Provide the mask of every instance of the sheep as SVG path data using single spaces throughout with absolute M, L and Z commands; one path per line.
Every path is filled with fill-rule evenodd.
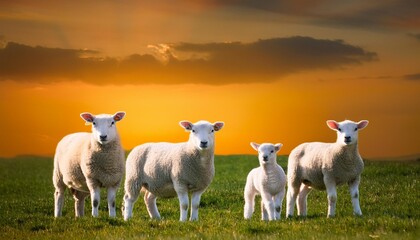
M 84 215 L 84 202 L 86 197 L 90 194 L 92 206 L 92 217 L 98 217 L 98 211 L 100 200 L 100 187 L 107 188 L 107 196 L 109 212 L 110 217 L 116 217 L 115 202 L 115 196 L 125 171 L 124 151 L 121 145 L 120 140 L 115 124 L 124 118 L 126 112 L 117 112 L 115 115 L 103 114 L 95 116 L 87 112 L 80 114 L 81 118 L 85 120 L 87 125 L 92 124 L 92 133 L 83 132 L 75 133 L 66 136 L 58 143 L 54 159 L 53 182 L 55 189 L 55 205 L 54 216 L 58 217 L 62 215 L 62 209 L 64 202 L 64 193 L 67 186 L 70 190 L 75 200 L 75 213 L 76 217 L 80 217 Z
M 276 163 L 276 155 L 282 146 L 280 143 L 274 145 L 269 143 L 258 144 L 251 141 L 251 146 L 259 153 L 258 156 L 260 164 L 260 167 L 252 169 L 248 175 L 244 192 L 245 205 L 244 208 L 244 219 L 250 219 L 254 211 L 254 201 L 256 195 L 261 195 L 261 214 L 262 220 L 279 220 L 281 215 L 282 202 L 285 194 L 286 176 L 282 168 Z
M 362 213 L 359 202 L 359 186 L 361 174 L 364 164 L 358 150 L 358 131 L 363 129 L 368 125 L 368 121 L 364 120 L 357 122 L 346 120 L 341 122 L 337 122 L 333 120 L 327 120 L 328 127 L 337 132 L 337 139 L 335 143 L 326 143 L 314 142 L 301 144 L 291 151 L 288 162 L 288 172 L 287 211 L 287 217 L 293 216 L 295 202 L 297 202 L 298 215 L 304 217 L 307 215 L 307 196 L 312 189 L 326 190 L 328 202 L 328 217 L 335 217 L 337 194 L 336 187 L 343 184 L 347 183 L 349 187 L 354 214 L 361 217 Z
M 139 195 L 141 189 L 145 192 L 144 199 L 149 215 L 153 219 L 160 219 L 161 217 L 156 204 L 157 197 L 171 197 L 178 196 L 180 205 L 180 221 L 186 221 L 188 212 L 189 204 L 188 193 L 192 192 L 191 201 L 191 210 L 190 221 L 198 220 L 198 209 L 201 196 L 213 179 L 215 171 L 214 166 L 214 132 L 221 130 L 224 125 L 223 121 L 212 124 L 206 121 L 200 121 L 194 124 L 188 121 L 182 121 L 178 124 L 190 133 L 188 142 L 176 143 L 148 143 L 135 147 L 127 157 L 126 166 L 125 193 L 123 210 L 124 218 L 126 221 L 132 217 L 133 206 Z

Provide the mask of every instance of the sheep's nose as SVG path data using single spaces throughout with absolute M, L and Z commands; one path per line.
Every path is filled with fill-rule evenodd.
M 268 161 L 268 156 L 263 156 L 263 160 L 266 161 Z
M 349 136 L 345 136 L 345 140 L 351 140 L 351 137 Z
M 101 141 L 103 141 L 107 140 L 107 135 L 101 135 L 100 138 Z
M 351 142 L 351 137 L 349 136 L 345 136 L 344 139 L 345 137 L 344 142 L 349 143 Z
M 200 143 L 200 147 L 205 148 L 207 147 L 208 142 L 206 141 L 201 141 Z

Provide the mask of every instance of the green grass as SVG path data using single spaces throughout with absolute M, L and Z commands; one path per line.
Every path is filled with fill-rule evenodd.
M 105 191 L 101 194 L 100 217 L 95 219 L 90 216 L 90 200 L 86 202 L 86 217 L 74 219 L 74 201 L 67 192 L 62 218 L 54 219 L 53 212 L 52 158 L 22 157 L 10 159 L 0 159 L 0 238 L 5 239 L 140 239 L 144 238 L 175 239 L 274 239 L 360 239 L 419 239 L 420 195 L 420 165 L 419 161 L 405 162 L 390 162 L 366 161 L 360 191 L 363 216 L 354 218 L 347 186 L 341 186 L 338 191 L 337 216 L 333 219 L 326 219 L 327 203 L 325 192 L 312 191 L 308 198 L 308 217 L 304 219 L 295 218 L 290 220 L 285 220 L 285 199 L 283 203 L 282 220 L 274 222 L 260 222 L 259 202 L 252 220 L 244 221 L 243 216 L 243 189 L 248 172 L 259 164 L 255 156 L 217 156 L 215 160 L 216 168 L 216 177 L 202 197 L 198 222 L 178 223 L 179 208 L 177 199 L 158 199 L 158 206 L 163 219 L 159 221 L 149 219 L 141 197 L 135 206 L 133 219 L 127 223 L 122 220 L 120 207 L 122 203 L 123 189 L 119 190 L 117 197 L 118 214 L 116 219 L 110 219 L 106 210 Z M 279 157 L 278 162 L 286 169 L 287 157 Z

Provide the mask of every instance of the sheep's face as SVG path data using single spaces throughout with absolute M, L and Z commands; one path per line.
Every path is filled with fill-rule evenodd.
M 193 143 L 196 148 L 200 150 L 213 149 L 214 145 L 214 134 L 215 132 L 220 130 L 224 126 L 224 122 L 216 122 L 212 124 L 206 121 L 200 121 L 194 124 L 188 121 L 181 121 L 180 124 L 184 129 L 190 132 L 190 136 L 189 141 Z
M 367 120 L 363 120 L 357 123 L 352 121 L 346 120 L 341 122 L 337 122 L 333 120 L 330 120 L 326 122 L 329 127 L 337 132 L 337 142 L 341 143 L 345 145 L 349 145 L 357 143 L 358 139 L 358 131 L 364 128 L 368 125 L 368 121 Z
M 87 126 L 88 125 L 92 124 L 92 133 L 96 141 L 103 145 L 104 144 L 111 142 L 116 138 L 117 134 L 116 126 L 116 122 L 122 120 L 125 115 L 125 112 L 118 112 L 114 115 L 105 114 L 97 115 L 93 115 L 89 113 L 82 113 L 81 116 L 86 122 Z
M 274 144 L 268 143 L 259 144 L 252 142 L 251 141 L 251 145 L 257 152 L 258 150 L 258 155 L 259 161 L 261 166 L 268 163 L 276 163 L 276 158 L 277 152 L 281 149 L 282 145 L 281 143 Z

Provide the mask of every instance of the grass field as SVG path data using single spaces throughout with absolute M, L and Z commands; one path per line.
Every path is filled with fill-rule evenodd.
M 394 162 L 366 161 L 360 191 L 363 217 L 353 217 L 350 198 L 346 185 L 338 189 L 337 216 L 333 219 L 326 219 L 327 203 L 325 192 L 313 191 L 308 198 L 308 217 L 304 219 L 284 219 L 285 209 L 285 199 L 283 203 L 282 220 L 274 222 L 260 222 L 259 202 L 252 220 L 247 221 L 243 220 L 243 189 L 247 173 L 258 164 L 256 156 L 217 156 L 215 160 L 216 168 L 216 176 L 209 188 L 203 195 L 200 207 L 199 222 L 178 223 L 179 213 L 178 199 L 158 199 L 158 206 L 163 218 L 161 221 L 150 220 L 141 198 L 135 206 L 133 219 L 128 222 L 122 221 L 121 208 L 123 189 L 119 190 L 117 197 L 117 219 L 108 219 L 105 199 L 106 193 L 102 192 L 99 218 L 95 219 L 90 216 L 90 199 L 86 204 L 86 217 L 74 219 L 74 201 L 67 192 L 62 218 L 53 219 L 53 198 L 52 171 L 53 163 L 51 158 L 31 157 L 21 157 L 10 159 L 0 159 L 0 239 L 137 239 L 148 238 L 171 239 L 381 239 L 420 239 L 419 221 L 420 215 L 420 161 L 402 162 Z M 279 157 L 278 162 L 286 170 L 287 157 Z

